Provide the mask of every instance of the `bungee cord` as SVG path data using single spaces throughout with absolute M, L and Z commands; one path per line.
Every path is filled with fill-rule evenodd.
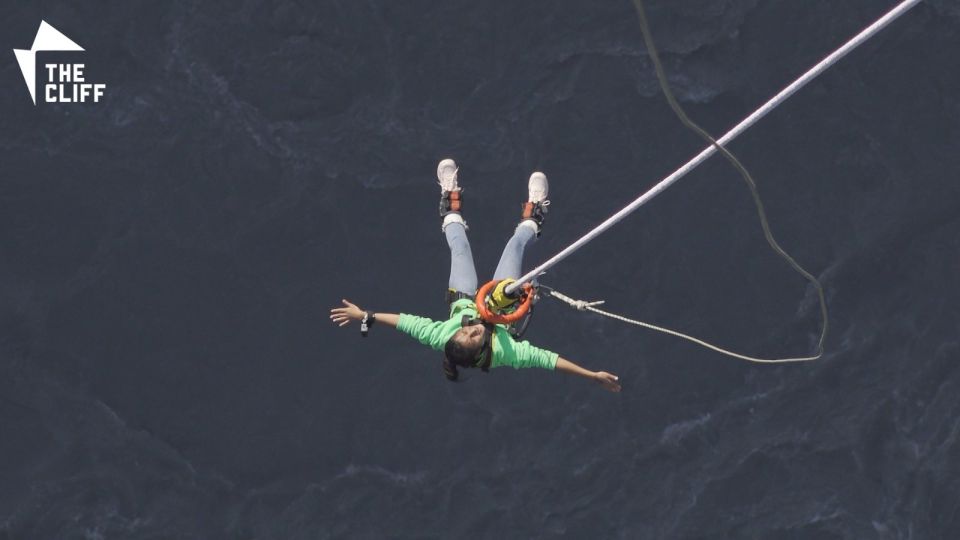
M 771 359 L 754 357 L 734 352 L 681 332 L 649 323 L 629 318 L 602 310 L 596 307 L 606 302 L 602 300 L 589 302 L 574 299 L 560 292 L 541 284 L 540 288 L 545 289 L 550 296 L 559 300 L 578 310 L 591 312 L 627 323 L 646 328 L 650 330 L 674 336 L 688 341 L 714 351 L 734 358 L 751 362 L 769 364 L 802 362 L 814 360 L 822 356 L 822 351 L 815 356 Z
M 661 89 L 671 108 L 683 124 L 709 143 L 704 150 L 642 195 L 556 255 L 520 278 L 506 289 L 506 293 L 512 293 L 523 284 L 528 283 L 617 223 L 705 161 L 718 151 L 737 169 L 750 189 L 766 240 L 772 249 L 817 290 L 822 321 L 821 332 L 814 355 L 794 358 L 766 359 L 739 354 L 676 331 L 606 312 L 595 307 L 602 302 L 585 302 L 573 299 L 550 288 L 550 295 L 578 309 L 591 311 L 612 318 L 685 339 L 720 353 L 743 360 L 762 363 L 782 363 L 818 360 L 823 354 L 828 327 L 828 317 L 823 287 L 815 277 L 800 266 L 774 239 L 754 179 L 734 155 L 727 150 L 726 145 L 839 60 L 918 4 L 921 0 L 904 0 L 811 68 L 717 140 L 690 119 L 675 98 L 670 88 L 647 22 L 642 0 L 633 0 L 646 46 L 654 66 Z

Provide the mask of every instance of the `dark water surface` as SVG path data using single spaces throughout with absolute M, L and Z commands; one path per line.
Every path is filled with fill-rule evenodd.
M 435 164 L 448 155 L 458 159 L 480 277 L 488 277 L 516 221 L 531 169 L 550 175 L 553 203 L 544 236 L 529 256 L 528 268 L 558 251 L 696 153 L 702 144 L 676 121 L 659 92 L 630 2 L 349 2 L 181 2 L 14 2 L 0 10 L 0 273 L 0 539 L 627 538 L 960 539 L 960 182 L 960 1 L 927 1 L 824 75 L 731 146 L 756 176 L 779 241 L 826 286 L 832 318 L 826 358 L 812 365 L 756 366 L 543 300 L 529 338 L 586 366 L 619 373 L 625 388 L 618 396 L 559 373 L 503 369 L 453 385 L 443 380 L 438 354 L 378 325 L 367 340 L 328 323 L 327 311 L 344 296 L 372 309 L 443 317 L 448 257 L 436 214 Z M 765 245 L 747 189 L 730 166 L 716 158 L 552 271 L 544 281 L 579 298 L 606 298 L 607 308 L 758 355 L 804 354 L 816 341 L 818 322 L 814 293 Z M 688 112 L 709 130 L 720 133 L 892 5 L 893 0 L 651 0 L 647 10 L 673 85 Z M 40 61 L 85 61 L 89 80 L 108 84 L 103 103 L 32 105 L 12 49 L 29 47 L 43 19 L 87 49 L 85 53 L 41 53 Z

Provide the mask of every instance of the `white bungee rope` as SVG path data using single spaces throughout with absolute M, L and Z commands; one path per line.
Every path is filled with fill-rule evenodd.
M 725 349 L 700 339 L 674 330 L 629 318 L 599 309 L 595 307 L 606 302 L 602 300 L 589 302 L 572 298 L 551 288 L 541 285 L 541 289 L 546 288 L 549 295 L 581 311 L 588 311 L 627 323 L 684 339 L 706 348 L 731 357 L 750 362 L 771 364 L 782 363 L 804 362 L 818 359 L 821 355 L 803 357 L 770 359 L 748 356 Z
M 918 4 L 921 0 L 904 0 L 896 6 L 815 65 L 723 135 L 682 166 L 632 202 L 563 250 L 526 274 L 505 289 L 507 293 L 512 293 L 523 284 L 531 281 L 585 245 L 643 205 L 719 151 L 723 152 L 744 175 L 754 194 L 769 242 L 795 269 L 813 282 L 817 287 L 823 305 L 822 289 L 814 277 L 807 273 L 776 245 L 767 229 L 761 205 L 748 173 L 724 147 L 791 96 L 796 92 L 863 43 Z M 825 309 L 822 304 L 824 319 L 823 328 L 817 354 L 812 356 L 778 359 L 762 359 L 734 353 L 685 334 L 603 311 L 593 306 L 603 302 L 588 303 L 572 299 L 551 289 L 551 295 L 578 309 L 591 311 L 606 316 L 686 339 L 726 355 L 753 362 L 770 363 L 798 362 L 819 359 L 822 355 L 827 323 Z M 660 67 L 647 28 L 641 4 L 635 0 L 643 29 L 646 42 L 659 72 Z M 675 105 L 662 77 L 661 82 L 669 100 Z M 676 106 L 675 110 L 687 124 L 685 114 Z M 707 134 L 695 126 L 689 126 L 709 139 Z

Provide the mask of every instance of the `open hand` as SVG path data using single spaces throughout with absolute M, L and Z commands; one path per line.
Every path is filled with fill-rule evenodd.
M 607 390 L 613 392 L 620 392 L 621 386 L 618 381 L 618 377 L 610 373 L 601 371 L 599 372 L 595 372 L 593 378 Z
M 352 320 L 361 320 L 363 317 L 365 312 L 359 308 L 359 307 L 345 299 L 342 299 L 342 303 L 347 307 L 340 307 L 331 309 L 330 319 L 336 324 L 341 327 L 346 325 Z

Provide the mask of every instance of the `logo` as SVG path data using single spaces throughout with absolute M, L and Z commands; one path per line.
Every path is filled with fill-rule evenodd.
M 45 64 L 43 72 L 47 75 L 43 95 L 45 101 L 49 103 L 82 103 L 88 101 L 99 102 L 104 95 L 106 85 L 101 83 L 94 84 L 86 82 L 84 74 L 85 64 Z M 15 54 L 34 104 L 36 106 L 36 53 L 42 51 L 85 51 L 82 47 L 44 21 L 42 21 L 30 50 L 14 49 Z

